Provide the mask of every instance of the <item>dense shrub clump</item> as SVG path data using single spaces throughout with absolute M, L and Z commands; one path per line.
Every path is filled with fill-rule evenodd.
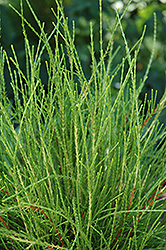
M 44 25 L 39 20 L 27 0 L 26 1 L 41 31 L 37 32 L 25 18 L 21 0 L 21 12 L 16 11 L 21 18 L 25 47 L 26 71 L 24 72 L 18 61 L 13 45 L 12 49 L 13 55 L 10 59 L 2 47 L 0 53 L 0 144 L 1 149 L 0 154 L 1 185 L 0 194 L 0 226 L 1 249 L 118 249 L 164 249 L 166 233 L 164 228 L 166 220 L 165 211 L 165 170 L 166 162 L 165 149 L 166 145 L 165 140 L 166 133 L 165 129 L 158 119 L 165 106 L 166 98 L 165 94 L 156 106 L 157 93 L 151 95 L 151 100 L 145 113 L 146 96 L 142 105 L 138 98 L 147 78 L 154 54 L 154 47 L 144 76 L 138 81 L 137 76 L 137 59 L 144 36 L 145 28 L 139 40 L 130 49 L 123 29 L 122 20 L 126 10 L 120 15 L 116 10 L 116 18 L 112 28 L 112 35 L 105 50 L 103 49 L 102 4 L 99 0 L 99 9 L 100 23 L 99 38 L 100 58 L 98 63 L 95 56 L 93 29 L 94 24 L 90 23 L 90 39 L 91 73 L 90 79 L 86 79 L 75 45 L 75 24 L 69 31 L 68 20 L 64 15 L 62 3 L 57 0 L 57 11 L 52 10 L 56 19 L 51 35 L 47 35 L 44 30 Z M 118 52 L 113 45 L 115 33 L 120 28 L 125 48 L 126 54 L 119 64 L 115 65 L 114 60 Z M 4 67 L 7 67 L 14 96 L 14 103 L 10 102 L 6 94 L 6 81 L 4 75 Z M 45 50 L 49 59 L 44 63 L 47 74 L 47 83 L 43 82 L 41 75 L 41 58 Z M 38 47 L 31 46 L 26 31 L 27 27 L 31 29 L 38 38 Z M 112 88 L 116 74 L 120 74 L 120 88 L 116 95 L 112 93 Z M 155 47 L 156 33 L 156 18 L 154 14 L 154 33 L 153 44 Z M 49 42 L 53 35 L 55 40 L 55 48 L 53 51 Z M 59 43 L 62 38 L 65 45 Z

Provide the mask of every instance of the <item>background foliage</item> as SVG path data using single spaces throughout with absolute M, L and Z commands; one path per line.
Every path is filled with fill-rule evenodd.
M 140 98 L 142 99 L 146 91 L 150 97 L 151 88 L 158 90 L 158 101 L 163 94 L 166 84 L 165 70 L 166 68 L 166 5 L 164 0 L 160 1 L 150 1 L 152 0 L 141 1 L 133 0 L 123 20 L 123 27 L 128 40 L 129 45 L 134 44 L 141 35 L 144 25 L 146 25 L 146 36 L 143 44 L 137 66 L 138 73 L 138 77 L 144 73 L 152 47 L 153 19 L 153 12 L 156 12 L 157 18 L 157 40 L 155 54 L 155 60 L 153 63 L 151 71 L 144 90 Z M 76 45 L 87 79 L 90 75 L 90 55 L 88 46 L 90 39 L 89 21 L 94 22 L 94 32 L 95 36 L 94 40 L 98 40 L 99 21 L 98 8 L 98 0 L 92 0 L 88 1 L 80 0 L 63 0 L 66 15 L 69 17 L 69 22 L 72 26 L 72 20 L 74 19 L 76 23 Z M 12 4 L 19 9 L 19 0 L 0 0 L 0 6 L 2 27 L 1 34 L 1 43 L 10 55 L 11 51 L 10 44 L 14 44 L 16 50 L 22 66 L 24 69 L 25 63 L 25 55 L 21 29 L 20 19 L 8 5 L 8 3 Z M 104 33 L 104 44 L 106 44 L 110 38 L 111 32 L 107 24 L 111 26 L 115 18 L 115 13 L 114 8 L 124 9 L 124 8 L 128 1 L 103 0 L 103 9 L 104 13 L 103 17 Z M 45 22 L 47 28 L 46 30 L 49 34 L 53 26 L 51 22 L 55 19 L 50 9 L 51 7 L 56 8 L 54 0 L 31 0 L 30 2 L 41 21 Z M 124 56 L 124 49 L 123 42 L 120 31 L 115 34 L 114 47 L 120 46 L 120 50 L 116 58 L 115 64 Z M 25 9 L 25 16 L 36 29 L 38 29 L 37 25 L 24 0 Z M 37 43 L 35 35 L 29 29 L 29 38 L 32 44 L 36 44 Z M 46 72 L 43 71 L 43 79 L 46 79 Z M 96 43 L 96 51 L 99 51 L 98 43 Z M 119 80 L 119 76 L 116 77 L 115 82 Z M 9 89 L 9 94 L 12 98 L 11 90 Z M 52 41 L 52 46 L 54 46 L 54 41 Z

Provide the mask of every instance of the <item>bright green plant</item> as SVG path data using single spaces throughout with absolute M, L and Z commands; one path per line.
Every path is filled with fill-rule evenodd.
M 166 96 L 165 94 L 159 104 L 155 106 L 156 96 L 149 101 L 148 112 L 144 115 L 145 105 L 140 105 L 138 98 L 146 80 L 153 57 L 153 51 L 145 74 L 138 84 L 136 72 L 136 64 L 145 31 L 144 29 L 141 37 L 133 47 L 129 48 L 123 29 L 122 20 L 124 13 L 120 16 L 116 11 L 116 19 L 112 31 L 112 35 L 105 51 L 103 51 L 102 24 L 102 4 L 99 0 L 100 26 L 99 34 L 100 58 L 98 65 L 96 62 L 93 35 L 93 24 L 90 23 L 91 78 L 87 80 L 74 44 L 75 38 L 75 27 L 69 32 L 67 19 L 64 15 L 62 3 L 57 0 L 57 11 L 52 10 L 56 18 L 53 31 L 49 37 L 44 31 L 44 25 L 38 19 L 28 1 L 26 1 L 40 29 L 39 34 L 24 17 L 23 8 L 21 0 L 21 12 L 16 11 L 21 18 L 25 43 L 26 65 L 26 72 L 23 72 L 12 45 L 13 58 L 9 58 L 6 52 L 1 47 L 0 56 L 0 142 L 1 146 L 0 155 L 1 184 L 0 195 L 1 202 L 0 207 L 0 245 L 1 249 L 115 249 L 166 249 L 165 214 L 166 210 L 164 195 L 166 157 L 164 152 L 166 131 L 157 119 L 165 106 Z M 119 51 L 114 51 L 113 43 L 115 32 L 120 27 L 126 51 L 126 55 L 118 65 L 114 65 L 114 59 Z M 40 75 L 41 59 L 44 50 L 48 52 L 49 59 L 45 63 L 47 74 L 48 91 L 46 92 Z M 14 96 L 14 105 L 10 103 L 6 95 L 4 71 L 7 64 Z M 37 48 L 30 46 L 26 31 L 26 25 L 35 33 L 39 40 Z M 121 75 L 120 81 L 121 87 L 116 96 L 112 94 L 111 86 L 115 77 L 120 71 Z M 55 38 L 55 48 L 53 52 L 48 42 L 53 34 Z M 154 14 L 154 46 L 156 37 L 156 18 Z M 65 47 L 59 44 L 59 38 L 64 39 Z M 78 92 L 77 78 L 82 88 Z M 11 63 L 15 66 L 15 71 L 11 67 Z

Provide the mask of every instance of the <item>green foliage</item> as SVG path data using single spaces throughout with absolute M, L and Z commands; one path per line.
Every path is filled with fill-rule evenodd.
M 154 14 L 154 33 L 152 53 L 145 74 L 138 81 L 137 74 L 137 59 L 145 33 L 145 29 L 139 40 L 130 47 L 123 29 L 122 19 L 127 8 L 121 16 L 116 10 L 116 17 L 112 26 L 112 34 L 107 46 L 103 47 L 103 29 L 101 0 L 99 3 L 99 21 L 100 27 L 98 36 L 99 62 L 96 58 L 93 22 L 90 23 L 90 41 L 89 48 L 91 59 L 91 73 L 88 81 L 86 77 L 75 46 L 76 32 L 74 23 L 70 32 L 68 21 L 64 14 L 62 3 L 56 0 L 57 7 L 56 11 L 52 10 L 55 17 L 54 28 L 50 35 L 46 34 L 44 24 L 41 23 L 27 0 L 26 1 L 39 29 L 40 33 L 25 19 L 21 0 L 21 12 L 16 11 L 21 18 L 25 45 L 26 70 L 24 74 L 13 45 L 12 50 L 13 56 L 9 57 L 2 47 L 0 53 L 0 130 L 0 168 L 1 172 L 0 209 L 0 217 L 1 225 L 0 229 L 1 249 L 104 249 L 164 249 L 166 242 L 166 235 L 164 227 L 166 219 L 166 211 L 164 194 L 166 157 L 164 153 L 166 146 L 166 131 L 158 119 L 165 106 L 166 93 L 156 106 L 157 95 L 152 93 L 146 114 L 145 111 L 146 97 L 142 106 L 138 99 L 147 78 L 154 54 L 154 49 L 156 38 L 156 17 Z M 117 65 L 113 64 L 118 52 L 114 50 L 113 43 L 118 26 L 121 32 L 125 49 L 125 55 Z M 9 100 L 6 93 L 6 80 L 3 73 L 7 66 L 10 79 L 10 84 L 14 94 L 14 105 Z M 32 30 L 39 40 L 36 47 L 31 45 L 27 33 L 27 29 Z M 112 92 L 112 85 L 115 78 L 119 74 L 121 87 L 116 94 Z M 48 89 L 46 93 L 41 76 L 42 67 L 46 68 Z M 42 63 L 42 57 L 45 52 L 48 56 L 43 67 Z M 54 36 L 54 51 L 50 44 L 51 36 Z M 80 91 L 78 87 L 78 80 L 80 84 Z M 59 44 L 63 40 L 63 45 Z
M 141 48 L 141 52 L 137 61 L 137 75 L 140 79 L 146 70 L 147 60 L 152 49 L 152 41 L 151 39 L 153 31 L 153 12 L 155 12 L 157 16 L 157 40 L 155 50 L 155 61 L 152 65 L 151 70 L 144 89 L 139 98 L 143 101 L 145 92 L 148 92 L 148 99 L 150 99 L 151 91 L 152 88 L 158 91 L 157 103 L 159 101 L 164 92 L 166 86 L 165 82 L 166 54 L 165 46 L 166 36 L 166 27 L 165 23 L 166 17 L 165 5 L 162 0 L 158 1 L 145 0 L 141 1 L 133 0 L 130 5 L 123 20 L 123 28 L 128 40 L 130 47 L 138 40 L 141 35 L 144 25 L 147 26 L 145 39 Z M 91 73 L 90 68 L 91 60 L 89 52 L 90 35 L 89 24 L 88 26 L 89 21 L 93 21 L 94 39 L 95 41 L 99 40 L 98 32 L 99 28 L 98 1 L 94 0 L 85 1 L 83 0 L 64 0 L 63 3 L 65 12 L 69 19 L 69 24 L 71 29 L 73 18 L 76 23 L 76 38 L 75 42 L 86 77 L 89 78 Z M 0 13 L 2 21 L 2 32 L 1 43 L 10 56 L 11 55 L 10 44 L 11 43 L 15 44 L 15 48 L 21 65 L 25 65 L 25 55 L 22 40 L 22 35 L 19 17 L 8 7 L 8 3 L 12 3 L 18 10 L 19 6 L 19 0 L 1 0 L 0 5 Z M 108 42 L 111 36 L 111 29 L 107 27 L 109 22 L 111 28 L 116 17 L 114 10 L 115 7 L 120 8 L 121 13 L 127 4 L 128 0 L 121 1 L 109 0 L 103 0 L 103 48 L 106 48 Z M 50 1 L 31 0 L 31 4 L 40 20 L 45 22 L 45 32 L 50 34 L 52 27 L 52 21 L 56 20 L 50 9 L 52 7 L 56 10 L 56 6 L 54 0 L 48 0 Z M 121 61 L 121 58 L 125 56 L 125 53 L 121 36 L 121 32 L 117 29 L 116 35 L 114 37 L 114 48 L 120 47 L 119 52 L 114 60 L 115 65 Z M 25 0 L 24 1 L 24 15 L 39 33 L 38 27 L 27 5 Z M 37 46 L 36 36 L 27 28 L 27 33 L 31 43 Z M 96 55 L 96 60 L 99 61 L 99 53 L 100 49 L 97 42 L 95 45 Z M 46 81 L 47 75 L 46 71 L 42 68 L 42 77 L 43 81 Z M 120 81 L 120 74 L 117 74 L 113 84 Z M 7 89 L 11 99 L 12 99 L 12 92 L 8 84 L 8 89 Z M 49 42 L 54 50 L 54 38 Z M 165 114 L 164 114 L 161 121 L 166 123 Z

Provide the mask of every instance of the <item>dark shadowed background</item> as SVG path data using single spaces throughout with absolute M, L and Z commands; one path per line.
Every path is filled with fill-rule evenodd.
M 153 12 L 155 12 L 157 17 L 157 39 L 154 59 L 151 70 L 144 89 L 140 96 L 142 100 L 146 91 L 148 94 L 148 98 L 150 98 L 152 88 L 158 91 L 158 102 L 164 92 L 166 85 L 166 0 L 155 1 L 149 0 L 143 1 L 133 0 L 128 9 L 124 17 L 122 22 L 129 46 L 132 47 L 140 37 L 142 33 L 144 25 L 147 27 L 145 36 L 138 59 L 137 68 L 137 73 L 138 79 L 142 78 L 147 66 L 152 49 L 154 24 Z M 75 20 L 76 32 L 76 39 L 75 44 L 83 66 L 86 77 L 89 78 L 91 70 L 91 63 L 90 54 L 88 46 L 90 42 L 90 34 L 89 21 L 93 22 L 96 57 L 97 60 L 99 57 L 99 7 L 97 0 L 64 0 L 63 2 L 66 15 L 69 17 L 69 23 L 72 28 L 72 20 Z M 9 7 L 9 3 L 11 4 L 20 11 L 20 7 L 19 0 L 0 0 L 1 30 L 1 38 L 0 42 L 9 55 L 12 55 L 10 45 L 13 44 L 17 53 L 22 70 L 25 70 L 25 64 L 24 41 L 22 33 L 20 17 Z M 111 27 L 115 20 L 115 8 L 119 9 L 120 14 L 123 11 L 128 1 L 103 0 L 103 40 L 104 38 L 103 44 L 105 47 L 111 36 L 111 30 L 109 26 Z M 49 35 L 53 27 L 52 22 L 56 20 L 50 8 L 52 7 L 56 10 L 56 4 L 54 0 L 29 0 L 30 3 L 38 17 L 43 22 L 45 22 L 45 30 Z M 124 44 L 121 33 L 119 29 L 116 33 L 114 41 L 114 51 L 119 45 L 121 47 L 114 61 L 115 65 L 119 62 L 125 53 Z M 24 10 L 24 15 L 29 22 L 38 30 L 37 25 L 27 5 L 26 0 L 23 0 Z M 28 37 L 32 45 L 37 45 L 38 39 L 31 30 L 27 27 Z M 7 83 L 7 90 L 9 98 L 12 100 L 13 97 L 9 82 L 10 81 L 6 66 L 5 76 Z M 46 71 L 43 63 L 42 74 L 41 76 L 46 86 L 47 83 Z M 166 114 L 164 111 L 160 119 L 166 124 Z M 51 39 L 51 45 L 54 49 L 54 39 Z M 115 79 L 114 84 L 119 81 L 119 75 Z M 47 55 L 43 55 L 43 62 L 47 59 Z

